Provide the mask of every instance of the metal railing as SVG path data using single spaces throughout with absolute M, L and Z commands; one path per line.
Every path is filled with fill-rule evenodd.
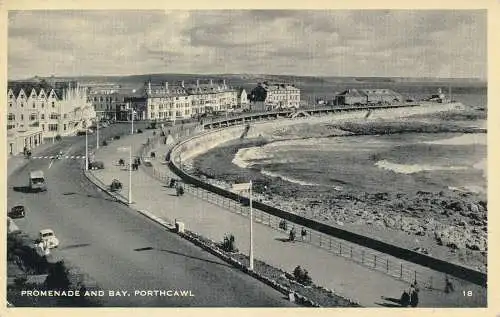
M 340 256 L 371 269 L 388 275 L 396 279 L 410 283 L 416 282 L 422 287 L 443 292 L 448 291 L 449 283 L 455 286 L 469 283 L 453 276 L 435 271 L 421 271 L 410 263 L 399 261 L 384 254 L 353 243 L 349 243 L 344 240 L 304 227 L 254 208 L 253 214 L 255 222 L 269 227 L 286 234 L 291 230 L 296 230 L 296 242 L 308 243 L 327 251 L 333 255 Z M 186 184 L 184 187 L 186 192 L 208 202 L 222 207 L 244 217 L 249 217 L 249 207 L 245 206 L 242 202 L 227 198 L 194 185 Z M 155 178 L 168 184 L 171 178 L 168 172 L 160 170 L 153 164 L 152 168 L 146 170 Z M 157 136 L 143 148 L 142 155 L 145 156 L 159 144 L 161 136 Z M 194 131 L 188 131 L 171 146 L 171 149 L 191 136 Z

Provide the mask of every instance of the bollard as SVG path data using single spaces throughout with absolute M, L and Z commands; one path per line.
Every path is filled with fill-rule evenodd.
M 352 258 L 353 250 L 351 245 L 350 250 L 350 258 Z
M 389 270 L 389 261 L 388 258 L 386 264 L 387 264 L 386 268 L 388 268 L 386 270 L 388 274 Z
M 403 265 L 401 262 L 400 269 L 400 278 L 402 278 L 403 274 Z
M 377 257 L 378 256 L 374 255 L 374 267 L 376 267 L 376 263 Z

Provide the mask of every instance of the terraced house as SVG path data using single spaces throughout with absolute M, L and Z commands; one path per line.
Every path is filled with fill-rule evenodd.
M 77 82 L 48 82 L 44 80 L 35 79 L 30 81 L 12 81 L 8 83 L 7 96 L 7 128 L 12 136 L 16 131 L 21 133 L 35 129 L 39 129 L 44 137 L 50 137 L 72 135 L 78 130 L 90 125 L 91 121 L 95 118 L 95 112 L 91 104 L 87 102 L 86 90 L 80 87 Z
M 220 83 L 214 83 L 212 79 L 202 84 L 198 79 L 195 83 L 187 84 L 183 81 L 175 85 L 171 85 L 167 82 L 160 84 L 154 84 L 147 82 L 144 87 L 146 99 L 146 104 L 144 118 L 148 120 L 172 121 L 200 116 L 207 113 L 226 111 L 237 106 L 238 102 L 237 94 L 237 90 L 228 86 L 224 80 Z

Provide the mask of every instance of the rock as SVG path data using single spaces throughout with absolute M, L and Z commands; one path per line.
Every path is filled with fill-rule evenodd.
M 473 213 L 479 213 L 479 208 L 476 204 L 472 203 L 470 203 L 469 206 L 469 211 L 471 211 Z

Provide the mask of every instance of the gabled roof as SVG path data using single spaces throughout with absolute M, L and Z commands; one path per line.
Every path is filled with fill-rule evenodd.
M 30 96 L 33 89 L 34 89 L 38 97 L 42 88 L 48 96 L 53 87 L 46 82 L 43 81 L 41 82 L 15 81 L 17 82 L 8 82 L 8 89 L 12 89 L 15 98 L 17 98 L 22 90 L 28 98 Z

